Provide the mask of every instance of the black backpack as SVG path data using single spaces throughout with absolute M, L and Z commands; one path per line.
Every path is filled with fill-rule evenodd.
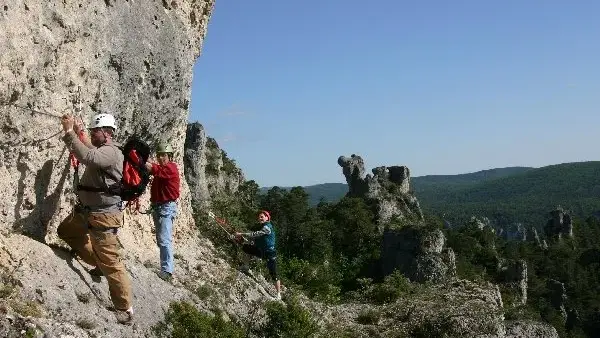
M 100 192 L 104 192 L 111 195 L 120 196 L 123 201 L 133 201 L 139 198 L 145 191 L 150 179 L 150 174 L 146 167 L 146 163 L 149 157 L 151 150 L 147 143 L 135 136 L 131 136 L 122 147 L 119 147 L 124 155 L 123 166 L 123 175 L 120 179 L 108 172 L 103 170 L 104 174 L 117 182 L 109 186 L 105 183 L 105 187 L 95 187 L 78 185 L 78 190 Z

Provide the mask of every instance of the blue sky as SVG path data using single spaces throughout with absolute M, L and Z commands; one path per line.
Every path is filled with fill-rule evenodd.
M 365 161 L 367 170 L 379 165 L 407 165 L 413 176 L 435 174 L 456 174 L 506 166 L 534 166 L 600 159 L 600 89 L 600 1 L 486 1 L 474 0 L 452 1 L 379 1 L 333 0 L 277 1 L 273 0 L 235 1 L 217 0 L 202 53 L 194 69 L 190 121 L 199 121 L 243 170 L 247 177 L 262 186 L 291 186 L 345 181 L 336 159 L 341 155 L 360 154 Z

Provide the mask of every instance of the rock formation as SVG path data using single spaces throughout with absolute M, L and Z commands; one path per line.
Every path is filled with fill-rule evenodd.
M 421 282 L 431 281 L 434 282 L 442 282 L 456 275 L 455 255 L 451 248 L 444 248 L 445 242 L 445 237 L 442 231 L 438 229 L 426 230 L 420 227 L 409 227 L 401 229 L 386 229 L 383 234 L 381 258 L 383 274 L 388 275 L 397 269 L 412 281 Z
M 513 305 L 513 306 L 520 305 L 525 305 L 527 301 L 528 280 L 527 271 L 527 265 L 526 261 L 521 259 L 516 261 L 501 261 L 498 271 L 499 275 L 504 282 L 505 286 L 515 291 L 517 298 Z
M 573 223 L 569 212 L 568 212 L 560 206 L 550 212 L 551 219 L 548 220 L 544 228 L 544 231 L 547 238 L 554 239 L 560 239 L 564 237 L 572 238 L 573 234 Z
M 434 285 L 427 289 L 422 289 L 406 295 L 392 303 L 380 306 L 365 304 L 344 304 L 326 307 L 320 304 L 311 304 L 314 312 L 319 313 L 322 321 L 326 324 L 338 326 L 343 322 L 346 336 L 363 338 L 372 337 L 463 337 L 516 338 L 520 337 L 541 338 L 558 338 L 557 331 L 549 324 L 530 321 L 504 321 L 503 304 L 498 286 L 488 283 L 481 284 L 460 280 L 449 283 Z M 376 325 L 359 324 L 358 316 L 368 314 L 379 316 Z
M 536 244 L 540 249 L 546 250 L 548 247 L 546 240 L 541 238 L 540 237 L 536 228 L 534 227 L 530 227 L 528 232 L 528 236 L 527 239 L 532 242 Z
M 339 156 L 338 163 L 342 168 L 349 190 L 347 196 L 362 198 L 373 205 L 377 211 L 377 221 L 382 232 L 381 268 L 384 275 L 388 275 L 397 269 L 411 280 L 421 282 L 429 281 L 440 282 L 455 274 L 455 258 L 452 250 L 444 250 L 445 237 L 442 231 L 438 229 L 428 229 L 422 226 L 423 215 L 416 197 L 410 193 L 410 171 L 406 166 L 377 167 L 372 170 L 373 175 L 365 175 L 364 162 L 361 157 L 354 154 L 349 157 Z M 399 227 L 392 223 L 393 219 L 403 221 L 411 226 Z
M 564 283 L 553 279 L 548 279 L 547 286 L 549 290 L 550 295 L 549 296 L 550 302 L 553 307 L 560 312 L 561 316 L 566 320 L 567 316 L 567 313 L 565 305 L 567 298 L 566 289 Z
M 236 193 L 239 187 L 245 180 L 244 176 L 240 169 L 236 167 L 234 161 L 229 159 L 224 151 L 219 148 L 215 140 L 207 136 L 203 127 L 199 122 L 188 124 L 186 135 L 184 153 L 184 157 L 185 177 L 189 187 L 193 206 L 205 207 L 209 205 L 211 200 L 221 194 L 232 195 Z
M 372 169 L 372 174 L 365 175 L 364 160 L 359 156 L 352 154 L 350 157 L 340 156 L 337 163 L 341 166 L 348 185 L 349 190 L 347 196 L 364 198 L 373 202 L 377 205 L 378 221 L 381 225 L 387 222 L 394 218 L 412 220 L 418 221 L 423 220 L 423 214 L 420 208 L 418 200 L 410 191 L 410 172 L 408 168 L 404 166 L 395 166 L 387 167 L 383 166 Z

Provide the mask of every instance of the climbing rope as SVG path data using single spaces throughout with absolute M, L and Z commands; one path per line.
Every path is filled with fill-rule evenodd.
M 62 116 L 55 114 L 47 112 L 45 112 L 33 109 L 29 107 L 20 105 L 13 103 L 0 103 L 0 105 L 5 106 L 12 106 L 21 109 L 30 111 L 33 114 L 37 114 L 49 116 L 58 118 L 62 118 Z

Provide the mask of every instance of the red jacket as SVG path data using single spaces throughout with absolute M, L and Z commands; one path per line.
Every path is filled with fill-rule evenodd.
M 170 162 L 165 165 L 152 164 L 151 174 L 154 176 L 151 185 L 151 202 L 157 203 L 161 203 L 178 200 L 180 194 L 180 181 L 178 169 L 176 163 Z

